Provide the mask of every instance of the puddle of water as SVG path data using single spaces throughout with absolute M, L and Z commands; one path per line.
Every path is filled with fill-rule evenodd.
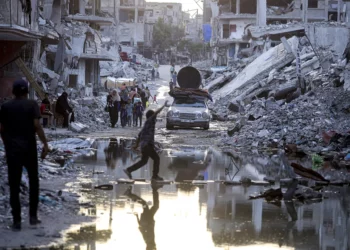
M 290 170 L 283 167 L 283 159 L 278 156 L 247 156 L 238 153 L 234 155 L 221 153 L 209 148 L 181 146 L 161 153 L 160 175 L 166 179 L 176 181 L 176 184 L 159 187 L 139 182 L 132 186 L 117 184 L 112 191 L 94 190 L 93 186 L 109 183 L 125 177 L 122 170 L 137 161 L 139 156 L 130 150 L 131 142 L 126 140 L 120 142 L 114 141 L 99 141 L 96 145 L 96 155 L 88 157 L 81 157 L 75 162 L 85 166 L 85 173 L 78 182 L 73 184 L 77 187 L 85 186 L 84 201 L 91 205 L 81 209 L 82 213 L 97 217 L 96 223 L 87 227 L 82 227 L 77 231 L 72 231 L 66 235 L 66 247 L 77 249 L 147 249 L 169 250 L 186 249 L 313 249 L 341 250 L 350 249 L 349 231 L 350 227 L 350 189 L 343 187 L 328 189 L 330 198 L 318 203 L 306 205 L 282 202 L 280 207 L 267 203 L 262 199 L 249 201 L 249 195 L 261 192 L 265 188 L 258 186 L 226 186 L 220 183 L 211 182 L 203 185 L 178 184 L 187 180 L 238 180 L 242 177 L 248 177 L 254 180 L 262 180 L 266 175 L 275 176 L 290 177 Z M 149 180 L 151 176 L 152 162 L 133 174 L 134 178 L 144 178 Z M 297 221 L 292 221 L 290 217 L 296 217 Z M 90 183 L 82 185 L 82 181 Z

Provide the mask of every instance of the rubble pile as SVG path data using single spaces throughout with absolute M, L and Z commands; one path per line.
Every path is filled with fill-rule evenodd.
M 129 62 L 121 60 L 118 50 L 119 46 L 109 38 L 105 37 L 107 38 L 102 38 L 103 43 L 102 43 L 101 47 L 105 49 L 107 54 L 115 61 L 105 62 L 100 62 L 101 72 L 101 76 L 112 76 L 118 78 L 118 77 L 137 78 L 138 81 L 144 81 L 151 76 L 150 71 L 154 65 L 154 61 L 146 58 L 144 56 L 137 53 L 133 50 L 133 47 L 123 46 L 120 47 L 123 52 L 127 52 L 130 58 L 136 58 L 136 63 Z
M 271 49 L 257 58 L 240 72 L 226 73 L 208 83 L 207 87 L 213 96 L 215 103 L 211 107 L 213 118 L 220 121 L 228 121 L 232 123 L 229 127 L 227 136 L 222 139 L 222 145 L 230 145 L 247 147 L 281 147 L 285 144 L 294 143 L 304 150 L 317 152 L 334 150 L 323 142 L 322 132 L 332 130 L 345 134 L 349 129 L 348 121 L 349 117 L 350 94 L 344 91 L 343 85 L 346 81 L 346 71 L 347 59 L 338 59 L 330 51 L 319 48 L 315 51 L 306 40 L 293 38 L 288 40 L 291 49 L 295 50 L 299 40 L 301 82 L 298 78 L 295 55 L 292 51 L 287 54 L 282 44 Z M 227 80 L 228 76 L 234 80 Z
M 72 138 L 59 141 L 53 141 L 49 143 L 51 151 L 44 161 L 39 160 L 39 176 L 40 180 L 45 182 L 51 180 L 59 178 L 70 178 L 82 171 L 81 167 L 74 165 L 74 157 L 81 155 L 90 155 L 94 153 L 93 149 L 91 147 L 94 141 L 93 140 L 73 139 Z M 41 215 L 48 214 L 63 208 L 61 207 L 79 208 L 78 199 L 77 195 L 60 190 L 56 190 L 54 184 L 48 188 L 40 188 L 39 201 L 40 201 L 39 212 Z M 4 146 L 1 141 L 0 148 L 0 220 L 1 223 L 6 222 L 12 219 L 11 210 L 9 203 L 9 190 L 7 172 L 7 167 Z M 25 170 L 24 168 L 21 184 L 21 191 L 20 195 L 22 207 L 22 214 L 25 219 L 28 215 L 29 203 L 29 181 Z M 40 158 L 41 146 L 38 146 L 38 158 Z
M 106 104 L 106 99 L 107 93 L 104 94 L 98 97 L 88 97 L 76 99 L 71 101 L 74 108 L 75 116 L 75 120 L 79 123 L 86 124 L 88 132 L 100 131 L 109 128 L 109 122 L 110 118 L 108 113 L 104 111 Z M 83 128 L 82 131 L 74 131 L 77 132 L 85 132 Z
M 232 138 L 225 138 L 223 142 L 230 145 L 243 146 L 267 147 L 274 142 L 281 146 L 285 143 L 295 143 L 306 150 L 318 152 L 324 150 L 322 143 L 322 131 L 335 130 L 341 132 L 346 132 L 349 128 L 347 121 L 350 117 L 349 113 L 345 110 L 335 111 L 334 106 L 337 106 L 334 101 L 339 98 L 346 96 L 345 100 L 350 97 L 350 94 L 343 93 L 341 88 L 335 89 L 329 86 L 313 91 L 289 103 L 284 100 L 277 101 L 273 98 L 252 100 L 252 103 L 244 107 L 233 103 L 229 106 L 230 112 L 228 119 L 235 121 L 234 125 L 228 131 Z M 346 102 L 350 105 L 349 98 Z

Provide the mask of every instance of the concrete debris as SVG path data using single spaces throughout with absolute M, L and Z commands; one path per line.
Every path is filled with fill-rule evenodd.
M 104 130 L 108 128 L 110 118 L 108 113 L 104 111 L 106 105 L 106 101 L 107 93 L 100 92 L 100 96 L 96 97 L 80 98 L 75 99 L 75 101 L 71 101 L 75 114 L 75 119 L 77 123 L 71 124 L 72 131 L 80 133 L 81 132 L 89 132 L 98 131 Z M 73 100 L 74 93 L 71 94 Z
M 74 132 L 80 133 L 86 131 L 88 128 L 89 127 L 81 123 L 76 122 L 72 122 L 71 124 L 70 122 L 70 127 L 68 128 Z
M 260 56 L 240 72 L 231 82 L 224 87 L 217 91 L 213 92 L 214 100 L 218 100 L 222 97 L 226 97 L 231 95 L 235 92 L 245 87 L 258 80 L 266 77 L 272 69 L 279 69 L 285 66 L 293 61 L 294 57 L 294 53 L 288 53 L 283 44 L 281 44 L 266 52 Z M 295 52 L 299 41 L 297 37 L 294 37 L 288 40 L 288 41 Z
M 293 37 L 288 40 L 290 48 L 285 47 L 283 43 L 269 50 L 244 67 L 231 67 L 230 72 L 214 73 L 206 79 L 206 86 L 216 102 L 208 104 L 213 116 L 216 120 L 230 122 L 227 132 L 229 136 L 223 135 L 220 146 L 230 145 L 240 147 L 281 147 L 285 144 L 293 144 L 298 145 L 298 149 L 303 152 L 327 152 L 337 150 L 347 151 L 348 147 L 343 144 L 325 144 L 322 139 L 322 131 L 336 131 L 340 134 L 346 134 L 350 129 L 347 121 L 350 117 L 350 94 L 343 90 L 349 90 L 350 66 L 347 59 L 338 56 L 344 45 L 337 49 L 337 42 L 325 47 L 316 45 L 304 37 Z M 299 50 L 300 60 L 300 71 L 298 71 L 296 55 Z M 324 24 L 314 24 L 315 28 L 324 29 Z M 225 81 L 229 75 L 236 77 L 229 82 Z M 337 25 L 338 32 L 345 32 L 342 26 Z M 273 29 L 268 26 L 266 30 Z
M 92 144 L 86 140 L 74 139 L 68 139 L 65 141 L 60 142 L 56 141 L 50 142 L 51 151 L 44 161 L 39 160 L 39 176 L 41 182 L 49 182 L 58 178 L 71 178 L 72 174 L 76 175 L 83 170 L 80 166 L 75 166 L 71 157 L 76 154 L 82 154 L 91 153 L 91 151 L 81 151 L 84 145 L 86 150 Z M 69 191 L 55 190 L 55 186 L 49 186 L 53 188 L 40 188 L 39 201 L 40 201 L 39 212 L 42 216 L 50 214 L 59 210 L 65 211 L 72 210 L 79 208 L 78 197 Z M 11 213 L 11 209 L 9 205 L 9 187 L 7 182 L 8 178 L 8 174 L 4 146 L 1 140 L 0 143 L 0 209 L 0 223 L 10 223 L 12 219 Z M 23 210 L 29 210 L 29 184 L 26 171 L 24 168 L 21 184 L 21 193 L 20 197 Z M 41 146 L 38 146 L 38 159 L 40 159 Z M 23 213 L 22 216 L 23 219 L 27 218 L 28 213 Z M 75 150 L 69 142 L 73 143 L 75 141 Z M 60 149 L 57 147 L 63 147 Z

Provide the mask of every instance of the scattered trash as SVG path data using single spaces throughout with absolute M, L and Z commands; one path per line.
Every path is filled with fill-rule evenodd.
M 311 179 L 318 181 L 321 181 L 330 182 L 323 177 L 323 176 L 316 172 L 310 169 L 305 168 L 299 164 L 295 163 L 291 163 L 291 165 L 293 168 L 295 173 L 303 177 Z

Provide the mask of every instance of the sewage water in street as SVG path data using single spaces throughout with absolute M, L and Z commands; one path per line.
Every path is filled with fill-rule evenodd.
M 329 197 L 318 203 L 303 204 L 294 202 L 290 203 L 270 204 L 263 199 L 249 200 L 249 195 L 256 195 L 269 187 L 255 186 L 230 186 L 222 184 L 217 180 L 239 180 L 243 177 L 248 177 L 253 180 L 261 180 L 266 176 L 276 176 L 287 177 L 291 175 L 291 169 L 282 166 L 285 159 L 279 155 L 262 156 L 255 154 L 246 155 L 238 152 L 223 153 L 211 148 L 179 146 L 161 151 L 161 160 L 160 175 L 167 180 L 173 180 L 175 184 L 155 186 L 145 182 L 137 182 L 133 185 L 115 183 L 119 178 L 126 178 L 123 169 L 139 160 L 139 155 L 130 149 L 132 141 L 119 139 L 121 140 L 99 141 L 95 144 L 96 152 L 93 156 L 77 158 L 76 164 L 85 165 L 85 171 L 76 183 L 72 183 L 69 188 L 81 190 L 83 206 L 80 211 L 88 216 L 96 216 L 97 220 L 93 225 L 74 227 L 66 235 L 66 247 L 74 249 L 144 249 L 149 250 L 208 249 L 306 249 L 343 250 L 350 249 L 349 231 L 350 227 L 350 190 L 346 187 L 325 188 L 324 195 Z M 152 171 L 152 160 L 146 166 L 133 174 L 134 178 L 150 180 Z M 95 186 L 113 183 L 113 190 L 96 190 Z M 190 180 L 205 180 L 207 184 L 195 185 L 186 183 Z

